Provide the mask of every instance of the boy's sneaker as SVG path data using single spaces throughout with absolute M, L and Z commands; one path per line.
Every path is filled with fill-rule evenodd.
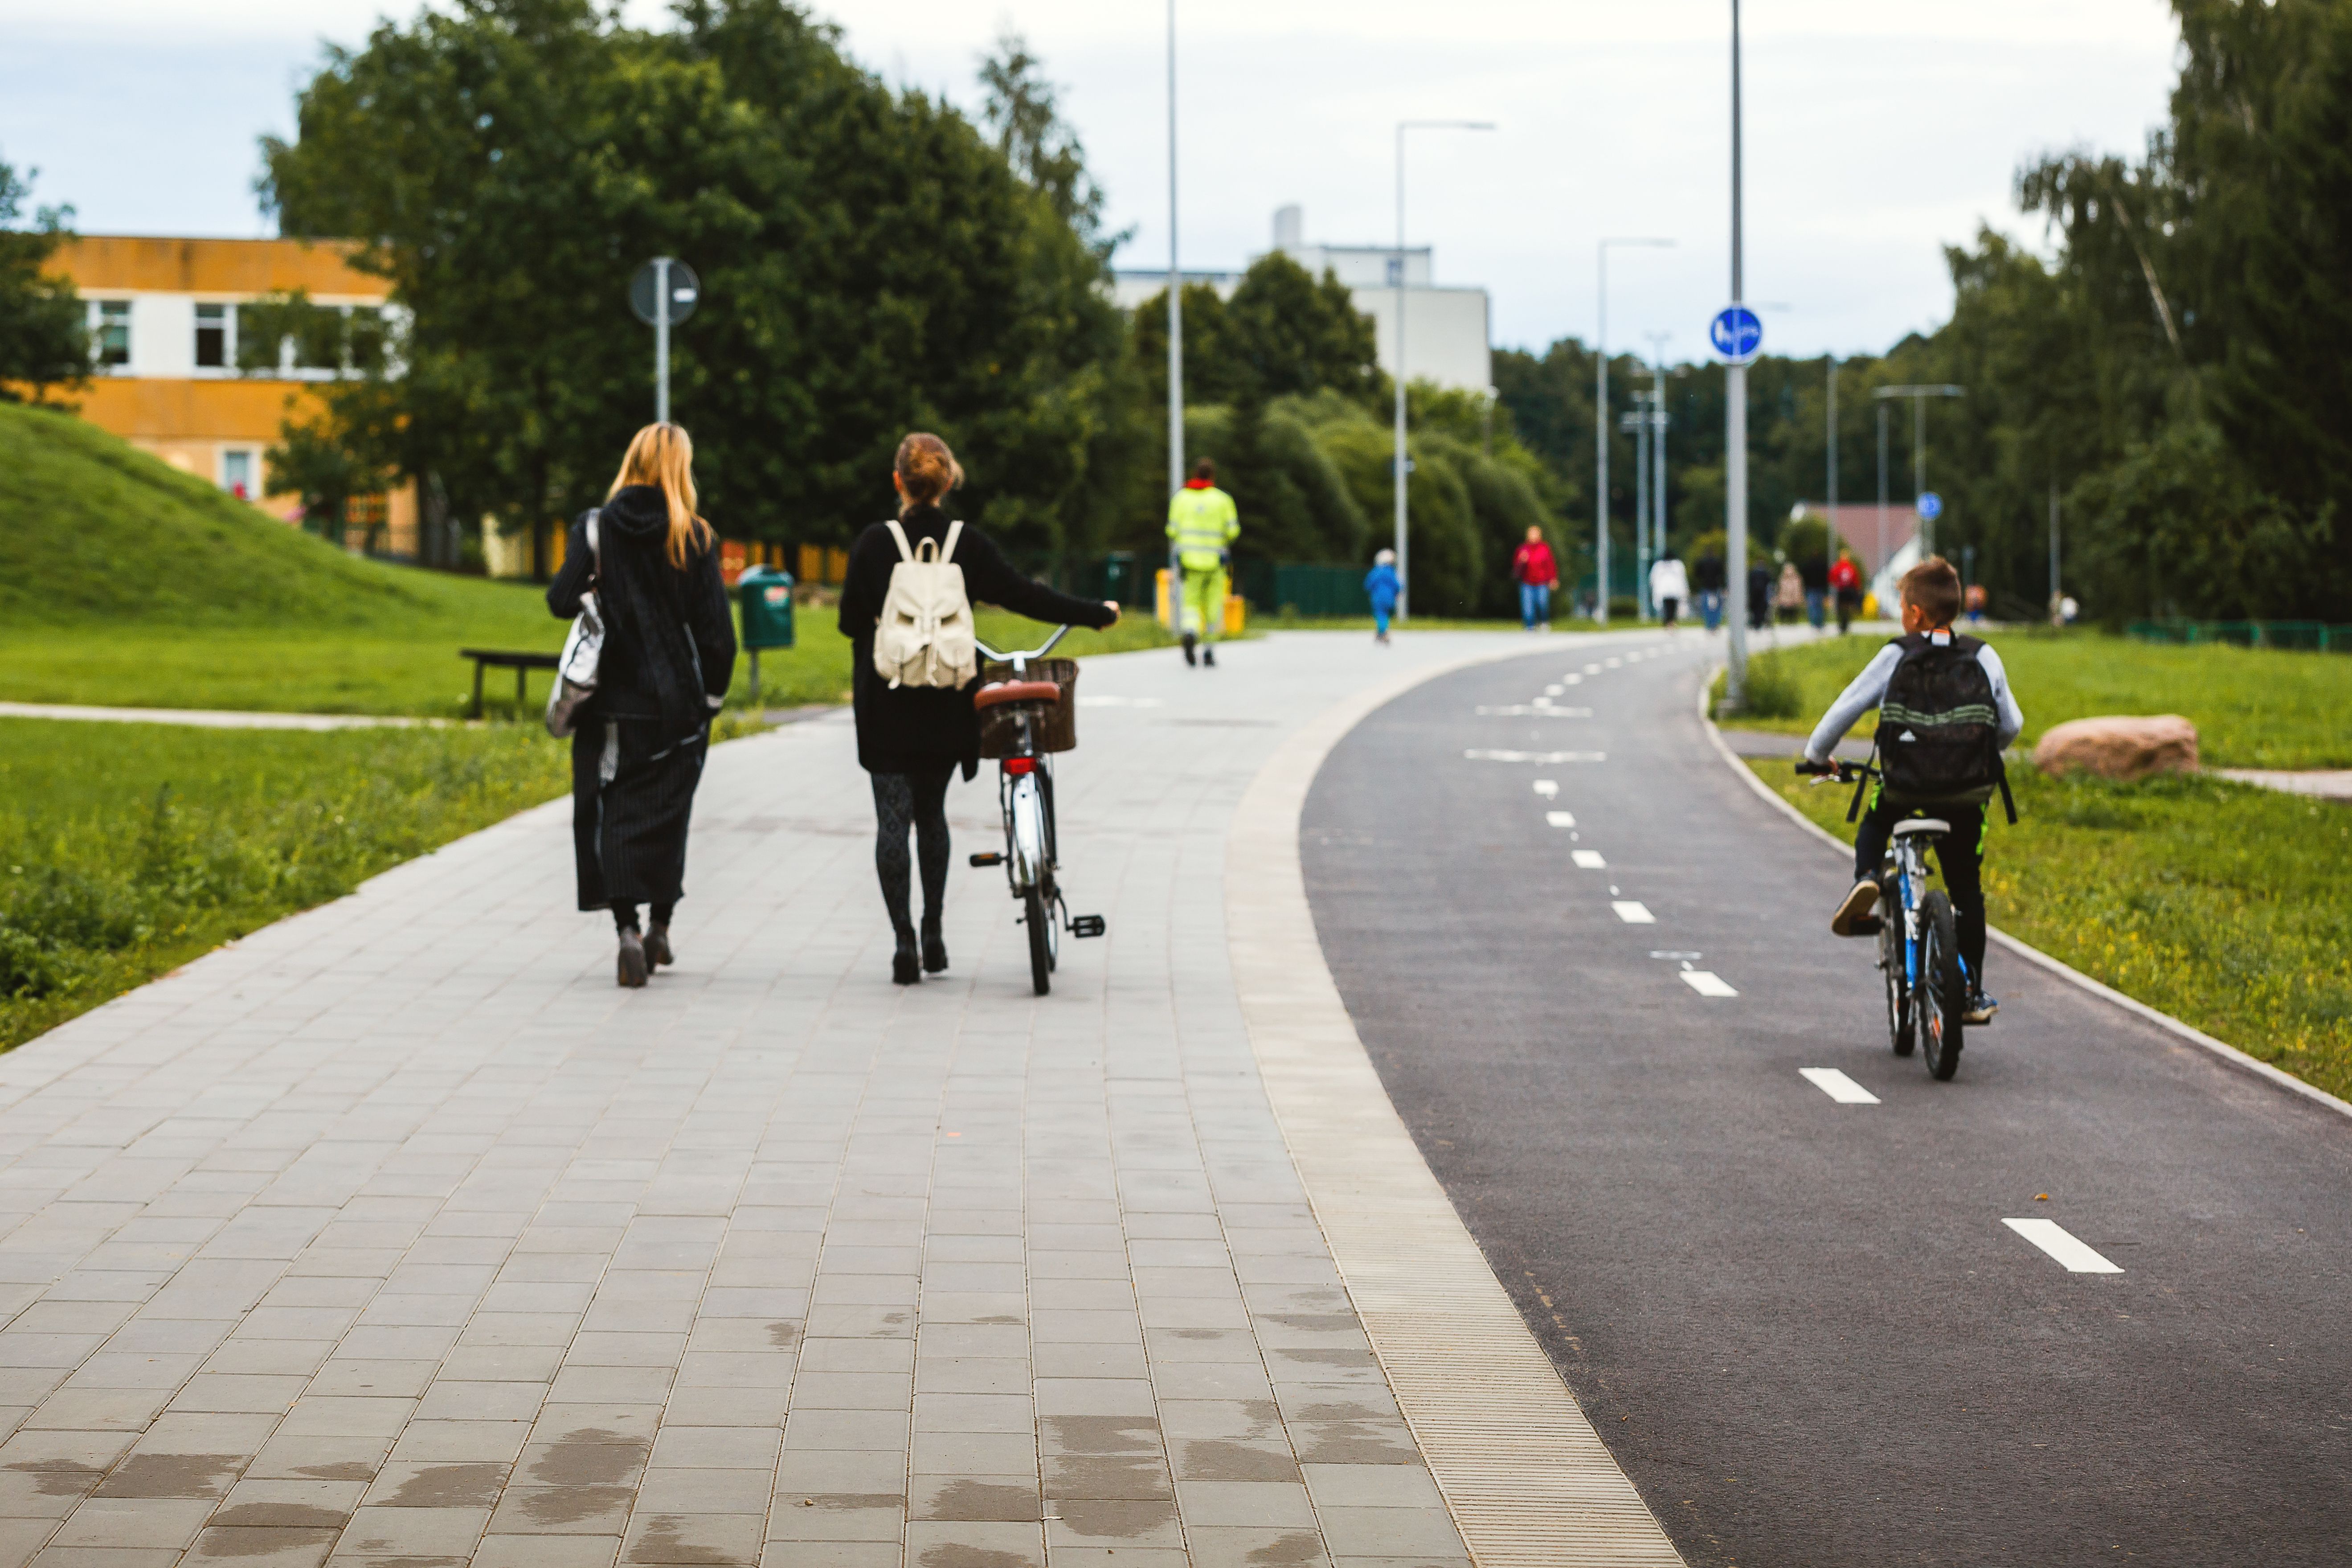
M 1880 896 L 1880 886 L 1874 879 L 1857 881 L 1832 918 L 1831 930 L 1834 935 L 1844 937 L 1874 934 L 1879 923 L 1871 918 L 1871 913 Z
M 1971 992 L 1961 1020 L 1967 1026 L 1979 1026 L 1990 1024 L 2000 1008 L 1998 1000 L 1990 997 L 1979 988 Z

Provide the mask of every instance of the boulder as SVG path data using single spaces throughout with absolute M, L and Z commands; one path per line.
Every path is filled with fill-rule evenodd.
M 2178 715 L 2093 717 L 2058 724 L 2044 733 L 2034 748 L 2032 762 L 2045 774 L 2061 775 L 2079 768 L 2103 777 L 2129 781 L 2165 772 L 2196 773 L 2200 765 L 2197 731 L 2189 721 Z

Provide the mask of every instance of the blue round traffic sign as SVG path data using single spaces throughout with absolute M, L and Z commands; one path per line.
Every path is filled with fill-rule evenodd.
M 1742 305 L 1732 305 L 1719 311 L 1710 323 L 1710 342 L 1716 353 L 1732 364 L 1745 364 L 1753 360 L 1760 348 L 1763 332 L 1762 323 L 1754 311 Z
M 1918 515 L 1925 521 L 1934 521 L 1939 517 L 1943 508 L 1941 498 L 1937 492 L 1928 491 L 1920 493 L 1915 505 Z

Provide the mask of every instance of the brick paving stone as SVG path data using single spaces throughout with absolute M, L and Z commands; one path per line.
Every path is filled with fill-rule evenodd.
M 1058 764 L 1070 906 L 1109 917 L 1108 940 L 1065 943 L 1054 995 L 1031 996 L 1022 931 L 995 876 L 956 868 L 946 918 L 950 972 L 907 990 L 887 984 L 888 934 L 871 878 L 870 798 L 843 717 L 798 725 L 715 752 L 698 805 L 677 965 L 635 994 L 614 989 L 602 919 L 571 915 L 568 804 L 532 810 L 184 967 L 0 1059 L 0 1568 L 352 1567 L 468 1560 L 483 1568 L 866 1568 L 956 1563 L 1124 1565 L 1462 1562 L 1461 1545 L 1370 1356 L 1269 1110 L 1232 987 L 1222 894 L 1224 820 L 1288 731 L 1356 688 L 1470 646 L 1434 633 L 1376 653 L 1360 638 L 1286 638 L 1234 647 L 1219 671 L 1186 672 L 1168 652 L 1089 663 L 1083 748 Z M 949 797 L 959 856 L 997 839 L 986 781 Z

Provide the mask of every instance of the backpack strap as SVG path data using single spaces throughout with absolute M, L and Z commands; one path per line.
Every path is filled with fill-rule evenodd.
M 585 537 L 592 554 L 592 566 L 601 566 L 600 531 L 601 507 L 589 510 L 584 528 Z
M 1856 821 L 1861 811 L 1865 793 L 1869 786 L 1870 776 L 1865 773 L 1858 776 L 1855 788 L 1845 820 L 1850 824 Z M 1878 760 L 1879 751 L 1874 740 L 1867 765 L 1874 765 Z
M 915 558 L 906 535 L 898 521 L 895 519 L 885 519 L 885 524 L 895 542 L 901 561 L 912 562 Z
M 2007 775 L 2005 757 L 1998 759 L 1997 782 L 2008 824 L 2012 826 L 2018 824 L 2019 819 Z
M 942 563 L 951 562 L 960 536 L 962 526 L 961 520 L 951 521 L 938 558 Z

